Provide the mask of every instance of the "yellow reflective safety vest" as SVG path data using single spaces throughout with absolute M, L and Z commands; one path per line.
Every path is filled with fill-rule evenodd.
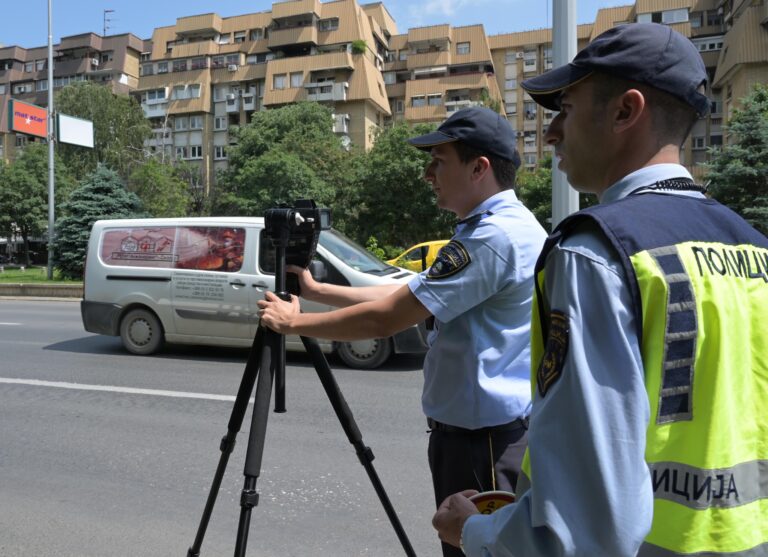
M 713 200 L 655 193 L 630 195 L 614 203 L 591 207 L 566 218 L 549 238 L 538 262 L 532 326 L 532 384 L 535 405 L 537 369 L 545 356 L 549 317 L 544 292 L 544 266 L 548 252 L 584 220 L 593 221 L 616 249 L 624 268 L 641 333 L 640 344 L 651 414 L 647 435 L 646 456 L 654 492 L 653 526 L 638 554 L 645 557 L 707 556 L 755 557 L 768 555 L 768 239 L 727 208 Z M 519 494 L 533 481 L 527 453 L 522 467 L 526 476 L 518 485 Z

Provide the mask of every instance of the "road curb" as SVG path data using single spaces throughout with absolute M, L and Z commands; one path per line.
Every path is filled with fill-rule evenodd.
M 83 286 L 79 285 L 32 283 L 0 283 L 0 296 L 7 297 L 29 297 L 52 298 L 83 298 Z

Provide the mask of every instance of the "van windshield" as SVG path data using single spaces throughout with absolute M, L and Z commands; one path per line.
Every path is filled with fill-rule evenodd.
M 376 275 L 385 275 L 394 273 L 399 270 L 378 259 L 369 252 L 336 230 L 331 229 L 322 231 L 319 238 L 319 244 L 341 260 L 353 268 L 359 271 Z

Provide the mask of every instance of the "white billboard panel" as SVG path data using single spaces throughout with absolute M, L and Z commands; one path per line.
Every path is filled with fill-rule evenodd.
M 94 147 L 94 143 L 93 122 L 61 114 L 57 114 L 57 123 L 58 141 L 71 144 L 92 148 Z

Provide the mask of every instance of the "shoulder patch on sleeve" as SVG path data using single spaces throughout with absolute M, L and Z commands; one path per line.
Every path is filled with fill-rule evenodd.
M 569 343 L 569 327 L 568 316 L 560 310 L 551 310 L 550 318 L 549 334 L 546 343 L 544 354 L 537 371 L 537 385 L 540 397 L 544 397 L 550 388 L 561 377 Z
M 448 277 L 457 273 L 466 267 L 471 263 L 471 258 L 467 250 L 459 241 L 452 240 L 442 247 L 437 257 L 427 273 L 427 279 L 439 279 Z

